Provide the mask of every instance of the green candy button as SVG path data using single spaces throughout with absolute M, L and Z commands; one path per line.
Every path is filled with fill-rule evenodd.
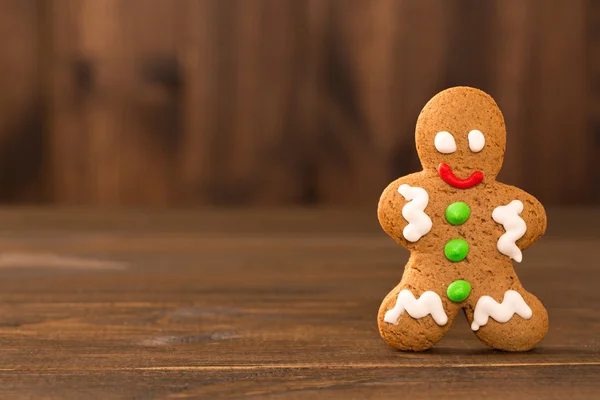
M 458 225 L 462 224 L 467 221 L 470 215 L 470 209 L 468 205 L 464 202 L 456 202 L 449 205 L 446 210 L 445 214 L 448 222 L 453 225 Z
M 447 289 L 447 295 L 450 300 L 454 302 L 461 302 L 465 300 L 469 296 L 471 289 L 471 285 L 467 281 L 463 280 L 457 280 L 450 284 Z
M 463 239 L 452 239 L 445 245 L 444 252 L 446 257 L 450 260 L 456 262 L 463 260 L 467 256 L 468 252 L 468 243 Z

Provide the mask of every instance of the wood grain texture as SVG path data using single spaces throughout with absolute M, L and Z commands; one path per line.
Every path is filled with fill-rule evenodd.
M 544 302 L 550 314 L 550 331 L 539 347 L 528 353 L 501 353 L 487 349 L 473 336 L 465 319 L 457 320 L 449 334 L 431 351 L 416 354 L 393 351 L 379 337 L 375 318 L 381 299 L 399 280 L 408 253 L 383 234 L 371 212 L 311 210 L 180 212 L 146 212 L 48 211 L 33 209 L 1 211 L 0 250 L 0 341 L 0 397 L 7 398 L 292 398 L 390 398 L 401 394 L 419 399 L 452 395 L 493 398 L 596 398 L 600 393 L 600 347 L 597 279 L 600 210 L 549 210 L 550 227 L 544 239 L 526 251 L 517 271 L 524 284 Z
M 586 59 L 587 95 L 589 99 L 588 106 L 588 110 L 590 117 L 587 123 L 590 130 L 590 145 L 588 149 L 588 159 L 596 159 L 593 155 L 594 151 L 600 146 L 600 4 L 594 2 L 588 4 L 591 8 L 586 14 Z M 590 188 L 593 192 L 591 197 L 600 198 L 600 185 L 596 185 Z M 591 166 L 594 172 L 593 181 L 600 182 L 600 168 Z
M 57 201 L 70 203 L 131 204 L 171 204 L 177 175 L 176 164 L 181 123 L 180 74 L 175 43 L 179 42 L 178 18 L 180 10 L 167 0 L 137 1 L 106 0 L 96 1 L 80 1 L 58 0 L 49 3 L 46 15 L 50 22 L 54 65 L 53 82 L 50 86 L 54 106 L 51 130 L 54 178 Z M 159 30 L 148 29 L 154 26 L 161 26 Z M 142 8 L 146 11 L 140 14 L 136 11 Z
M 0 202 L 38 201 L 59 204 L 175 206 L 201 204 L 224 205 L 275 205 L 308 204 L 373 206 L 387 182 L 420 169 L 412 138 L 417 117 L 425 102 L 440 90 L 456 85 L 476 86 L 492 94 L 504 112 L 508 129 L 508 150 L 501 179 L 531 192 L 547 204 L 597 204 L 600 200 L 597 182 L 600 175 L 598 128 L 598 5 L 589 1 L 495 0 L 491 1 L 333 0 L 0 0 L 0 42 L 4 44 L 0 69 Z
M 0 45 L 2 57 L 0 64 L 0 188 L 0 202 L 30 202 L 47 200 L 44 189 L 44 150 L 45 144 L 43 126 L 43 117 L 40 58 L 38 52 L 40 31 L 39 27 L 40 21 L 39 9 L 35 0 L 2 0 L 0 4 Z

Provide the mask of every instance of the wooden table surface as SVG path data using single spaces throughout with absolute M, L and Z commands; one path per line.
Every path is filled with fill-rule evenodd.
M 537 349 L 522 354 L 495 352 L 484 347 L 471 332 L 464 318 L 459 318 L 446 338 L 426 353 L 400 353 L 387 346 L 377 334 L 376 315 L 381 300 L 399 280 L 408 253 L 380 231 L 373 211 L 297 210 L 151 212 L 17 209 L 0 211 L 0 398 L 146 399 L 221 398 L 315 399 L 410 398 L 465 396 L 469 398 L 600 398 L 600 210 L 550 210 L 548 235 L 526 252 L 517 270 L 526 288 L 536 294 L 550 310 L 550 332 Z

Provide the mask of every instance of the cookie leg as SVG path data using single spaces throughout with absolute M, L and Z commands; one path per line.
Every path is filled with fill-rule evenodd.
M 449 329 L 459 310 L 457 305 L 448 301 L 441 288 L 421 288 L 404 280 L 387 295 L 380 307 L 378 315 L 378 325 L 380 333 L 385 342 L 396 349 L 407 351 L 423 351 L 429 349 L 442 338 Z
M 482 342 L 495 349 L 507 351 L 526 351 L 535 347 L 544 337 L 548 329 L 548 317 L 546 309 L 536 297 L 521 287 L 517 287 L 512 289 L 470 299 L 465 309 L 465 314 L 470 324 L 471 328 Z

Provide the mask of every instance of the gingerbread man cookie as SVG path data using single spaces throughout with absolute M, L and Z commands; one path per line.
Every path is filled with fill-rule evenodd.
M 401 350 L 424 351 L 444 337 L 461 308 L 478 338 L 492 348 L 509 351 L 526 351 L 537 345 L 544 337 L 548 328 L 547 312 L 539 300 L 523 288 L 513 268 L 513 261 L 522 262 L 522 252 L 542 236 L 546 228 L 546 215 L 543 206 L 531 195 L 517 188 L 495 181 L 501 168 L 506 145 L 506 132 L 503 116 L 494 100 L 482 91 L 467 87 L 454 87 L 439 93 L 426 104 L 419 116 L 416 127 L 416 148 L 424 170 L 400 178 L 390 184 L 381 195 L 377 216 L 384 231 L 412 252 L 399 284 L 385 297 L 378 314 L 379 333 L 389 345 Z

